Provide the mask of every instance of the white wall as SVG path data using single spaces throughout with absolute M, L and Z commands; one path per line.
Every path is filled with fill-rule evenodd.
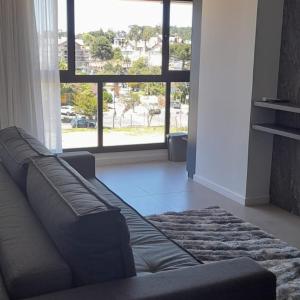
M 198 130 L 196 171 L 195 180 L 225 194 L 241 202 L 246 192 L 249 128 L 252 92 L 252 85 L 254 57 L 257 8 L 257 0 L 204 0 L 202 10 L 202 32 L 200 66 L 200 87 L 198 107 Z
M 276 94 L 277 77 L 272 75 L 278 73 L 278 67 L 276 63 L 279 57 L 280 33 L 280 20 L 275 19 L 279 16 L 280 5 L 271 6 L 273 2 L 282 3 L 282 0 L 203 0 L 202 17 L 201 45 L 199 86 L 196 171 L 195 180 L 245 205 L 252 195 L 256 200 L 265 197 L 265 192 L 268 188 L 269 166 L 267 162 L 267 170 L 260 178 L 262 185 L 255 184 L 256 176 L 260 174 L 262 168 L 252 168 L 252 172 L 248 172 L 248 164 L 255 162 L 255 158 L 271 160 L 271 148 L 267 148 L 263 156 L 256 156 L 259 150 L 266 146 L 265 141 L 257 147 L 250 147 L 250 159 L 249 155 L 249 145 L 253 143 L 249 138 L 252 103 L 253 96 L 258 97 Z M 268 30 L 263 30 L 265 25 L 262 21 L 264 17 L 278 25 L 268 41 Z M 270 42 L 274 44 L 267 48 L 272 59 L 267 60 L 269 65 L 265 66 L 261 49 Z M 268 89 L 260 88 L 265 85 L 265 79 Z M 249 190 L 248 181 L 252 183 Z M 271 47 L 275 45 L 273 53 Z M 259 76 L 262 70 L 264 75 Z M 270 63 L 275 63 L 272 68 Z M 270 137 L 267 143 L 270 145 Z M 259 34 L 262 30 L 264 35 Z

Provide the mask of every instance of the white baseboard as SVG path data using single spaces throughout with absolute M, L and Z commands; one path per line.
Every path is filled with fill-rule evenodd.
M 167 161 L 168 159 L 168 153 L 166 149 L 161 149 L 157 150 L 133 151 L 120 152 L 106 153 L 101 153 L 95 154 L 96 162 L 96 166 L 101 166 L 114 165 L 123 164 L 138 163 L 156 161 Z
M 194 179 L 195 181 L 200 184 L 222 195 L 243 205 L 246 206 L 251 206 L 268 204 L 269 202 L 269 195 L 265 196 L 257 197 L 246 197 L 234 192 L 227 188 L 223 186 L 217 184 L 201 176 L 195 174 Z
M 194 175 L 194 180 L 198 183 L 220 194 L 239 203 L 243 205 L 245 205 L 245 197 L 224 187 L 213 182 L 203 177 L 198 175 Z

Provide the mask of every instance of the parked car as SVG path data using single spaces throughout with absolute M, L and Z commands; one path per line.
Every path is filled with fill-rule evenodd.
M 83 117 L 81 118 L 76 118 L 71 121 L 71 124 L 72 128 L 95 128 L 96 126 L 96 121 L 94 120 L 87 119 Z
M 171 103 L 171 107 L 175 109 L 181 109 L 181 103 L 177 101 L 172 101 Z
M 149 114 L 152 115 L 157 115 L 161 114 L 161 109 L 157 108 L 153 108 L 149 110 Z
M 73 106 L 69 105 L 65 106 L 62 106 L 61 109 L 61 114 L 64 115 L 70 116 L 74 116 L 75 114 Z

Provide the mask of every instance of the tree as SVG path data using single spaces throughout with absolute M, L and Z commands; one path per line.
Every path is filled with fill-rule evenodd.
M 128 82 L 128 87 L 130 88 L 132 92 L 139 92 L 141 89 L 143 85 L 143 83 L 139 82 L 130 82 L 129 84 Z
M 123 68 L 121 64 L 117 62 L 108 61 L 103 67 L 103 69 L 101 73 L 102 74 L 109 75 L 122 74 L 123 72 Z
M 72 105 L 74 98 L 74 96 L 76 92 L 76 88 L 74 84 L 70 83 L 62 83 L 60 86 L 61 99 L 61 103 L 65 105 Z
M 152 83 L 148 83 L 144 84 L 144 87 L 143 87 L 147 95 L 152 96 L 157 96 L 164 95 L 165 93 L 165 88 L 164 84 L 157 82 L 150 82 Z
M 186 63 L 191 60 L 191 46 L 188 44 L 180 43 L 170 44 L 170 55 L 172 58 L 182 62 L 182 69 L 185 69 L 186 67 Z
M 113 98 L 111 93 L 109 93 L 105 88 L 103 91 L 103 98 L 104 102 L 111 103 L 113 102 Z
M 143 75 L 148 74 L 148 62 L 146 58 L 142 57 L 141 57 L 134 61 L 128 72 L 131 75 Z
M 101 60 L 109 60 L 113 58 L 113 50 L 112 46 L 110 42 L 106 37 L 102 36 L 95 38 L 91 45 L 91 53 L 94 58 L 97 58 Z
M 107 111 L 108 109 L 108 103 L 112 103 L 113 102 L 113 98 L 111 93 L 110 95 L 109 91 L 108 93 L 106 89 L 105 88 L 103 91 L 103 111 Z
M 135 41 L 135 47 L 137 47 L 137 42 L 141 40 L 142 38 L 142 27 L 141 27 L 137 25 L 131 25 L 130 28 L 130 30 L 127 36 L 129 40 L 131 40 Z
M 140 102 L 140 96 L 138 92 L 130 92 L 130 97 L 124 98 L 125 106 L 125 111 L 130 110 L 128 109 L 132 109 L 134 113 L 135 107 L 135 106 L 139 104 Z
M 113 51 L 113 59 L 116 60 L 122 61 L 123 60 L 123 56 L 120 48 L 115 48 Z
M 145 52 L 147 49 L 147 43 L 151 38 L 151 37 L 155 36 L 156 30 L 155 32 L 155 28 L 148 26 L 143 26 L 141 30 L 141 38 L 144 42 Z
M 128 73 L 128 74 L 133 75 L 147 75 L 152 74 L 150 75 L 160 74 L 161 72 L 161 68 L 156 66 L 149 66 L 148 59 L 144 57 L 140 57 L 140 58 L 133 62 L 131 67 L 129 68 Z
M 79 114 L 83 115 L 91 119 L 95 117 L 97 114 L 97 98 L 95 94 L 92 89 L 90 84 L 81 84 L 76 93 L 74 97 L 73 103 L 75 112 Z
M 192 32 L 192 28 L 190 27 L 184 27 L 170 26 L 170 35 L 178 37 L 184 41 L 191 41 Z
M 114 41 L 114 37 L 115 39 L 116 33 L 114 31 L 110 30 L 106 31 L 106 32 L 102 29 L 100 29 L 96 31 L 91 31 L 87 34 L 91 35 L 96 38 L 99 37 L 103 36 L 106 37 L 112 44 Z
M 187 102 L 187 97 L 190 93 L 190 89 L 188 83 L 177 83 L 176 86 L 176 88 L 174 92 L 174 98 L 175 100 L 179 100 L 182 104 L 186 104 Z
M 67 70 L 68 68 L 67 62 L 63 56 L 61 59 L 60 57 L 59 64 L 59 70 Z
M 161 68 L 156 66 L 149 66 L 148 59 L 144 57 L 140 57 L 140 58 L 133 62 L 131 66 L 128 71 L 128 74 L 131 75 L 149 75 L 149 74 L 153 75 L 160 74 L 161 72 Z
M 95 37 L 105 36 L 105 32 L 101 29 L 95 31 L 91 31 L 88 33 Z
M 108 30 L 108 31 L 104 33 L 104 36 L 112 43 L 110 44 L 114 43 L 114 40 L 116 36 L 116 33 L 114 31 L 110 30 Z
M 82 39 L 85 45 L 90 46 L 94 43 L 95 39 L 95 36 L 89 33 L 85 33 L 82 35 Z
M 62 83 L 60 87 L 61 93 L 62 94 L 72 94 L 76 93 L 76 86 L 72 83 Z

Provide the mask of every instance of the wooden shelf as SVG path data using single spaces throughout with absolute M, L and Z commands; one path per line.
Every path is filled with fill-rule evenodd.
M 283 111 L 295 113 L 300 113 L 300 106 L 287 102 L 277 102 L 279 103 L 274 102 L 256 101 L 255 103 L 254 101 L 254 106 L 259 107 L 266 108 L 270 109 Z
M 291 128 L 273 124 L 255 124 L 251 127 L 255 130 L 277 135 L 293 139 L 298 140 L 300 140 L 300 129 Z

